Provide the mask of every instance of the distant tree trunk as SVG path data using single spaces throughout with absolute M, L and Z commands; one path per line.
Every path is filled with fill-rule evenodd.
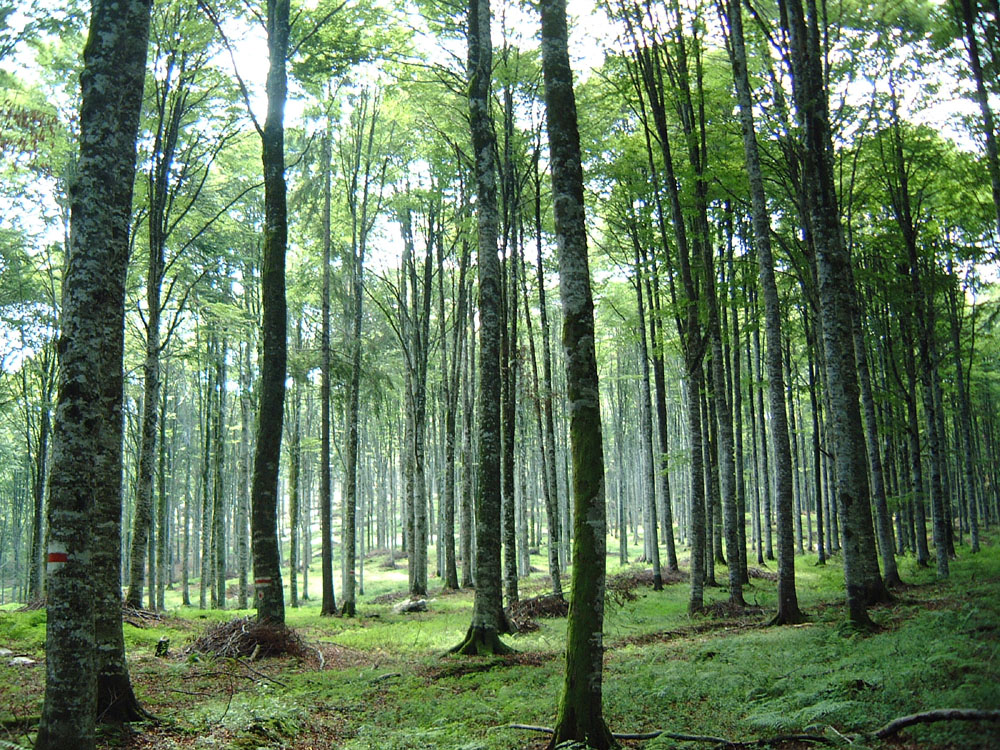
M 502 268 L 502 287 L 501 312 L 503 319 L 501 346 L 502 489 L 502 531 L 505 593 L 508 606 L 519 600 L 518 590 L 515 470 L 515 445 L 517 418 L 516 399 L 517 377 L 517 279 L 516 240 L 510 241 L 505 240 L 505 255 Z M 514 233 L 513 226 L 508 226 L 507 231 L 511 237 Z M 506 200 L 511 201 L 512 197 L 508 195 Z
M 534 160 L 535 203 L 536 273 L 539 301 L 540 322 L 542 342 L 542 380 L 540 392 L 544 425 L 543 448 L 546 458 L 544 480 L 547 484 L 550 503 L 546 507 L 549 542 L 549 565 L 554 593 L 562 594 L 559 552 L 561 536 L 559 491 L 556 470 L 555 436 L 552 397 L 551 351 L 542 256 L 541 189 L 542 178 L 538 166 L 538 152 L 536 151 Z
M 164 596 L 166 587 L 172 583 L 171 566 L 168 558 L 169 546 L 173 533 L 170 522 L 169 502 L 166 483 L 168 455 L 166 440 L 166 429 L 168 401 L 167 385 L 168 381 L 168 365 L 164 362 L 162 391 L 159 408 L 160 412 L 159 420 L 157 490 L 157 515 L 156 524 L 159 532 L 156 538 L 158 572 L 155 586 L 150 595 L 152 608 L 165 610 Z M 171 450 L 171 462 L 174 456 L 175 438 Z M 175 428 L 171 433 L 176 436 Z
M 235 518 L 235 532 L 237 548 L 239 589 L 238 594 L 238 608 L 245 610 L 248 606 L 248 573 L 250 558 L 248 525 L 249 517 L 249 489 L 251 476 L 250 453 L 251 397 L 250 366 L 249 361 L 251 345 L 247 342 L 241 347 L 240 370 L 239 374 L 240 386 L 240 442 L 239 453 L 237 503 Z
M 331 454 L 330 377 L 331 373 L 330 314 L 331 200 L 331 139 L 329 119 L 323 141 L 324 175 L 323 236 L 323 255 L 321 309 L 321 378 L 320 391 L 321 413 L 320 480 L 321 571 L 322 602 L 320 615 L 331 616 L 337 613 L 334 593 L 333 576 L 331 476 L 330 472 Z
M 289 465 L 288 484 L 289 498 L 288 517 L 289 539 L 289 575 L 290 583 L 289 594 L 291 607 L 295 608 L 299 607 L 298 590 L 298 541 L 301 494 L 301 382 L 295 374 L 293 378 L 292 386 L 293 390 L 291 416 L 291 426 L 289 444 Z M 295 353 L 300 354 L 302 346 L 302 326 L 300 318 L 296 326 Z
M 442 351 L 442 364 L 445 387 L 445 453 L 444 504 L 445 588 L 455 589 L 459 587 L 455 549 L 455 469 L 457 417 L 462 381 L 462 365 L 464 358 L 465 330 L 466 326 L 467 282 L 466 278 L 471 252 L 469 242 L 463 242 L 462 252 L 459 262 L 458 296 L 452 330 L 452 351 L 450 363 L 446 355 L 446 335 L 443 310 L 444 291 L 443 282 L 444 275 L 443 250 L 439 252 L 438 261 Z M 467 550 L 462 550 L 463 557 Z
M 644 258 L 650 266 L 645 276 L 649 315 L 650 344 L 655 390 L 655 398 L 660 457 L 657 463 L 657 474 L 663 500 L 661 524 L 663 540 L 666 546 L 668 570 L 675 572 L 679 569 L 677 559 L 673 528 L 674 524 L 670 481 L 669 476 L 669 438 L 667 426 L 666 389 L 665 377 L 664 346 L 662 338 L 662 330 L 658 264 L 655 256 Z M 644 246 L 643 255 L 647 254 Z
M 226 505 L 224 495 L 225 484 L 224 477 L 225 450 L 226 366 L 227 345 L 224 336 L 218 343 L 215 366 L 215 386 L 217 393 L 214 401 L 213 450 L 213 497 L 212 524 L 214 584 L 215 586 L 213 598 L 219 608 L 226 609 L 226 534 L 225 511 Z
M 975 477 L 974 466 L 975 447 L 972 438 L 972 424 L 969 391 L 965 376 L 965 369 L 962 359 L 958 288 L 958 281 L 955 277 L 949 260 L 949 279 L 950 283 L 948 291 L 950 335 L 955 368 L 955 383 L 959 409 L 959 419 L 962 459 L 961 474 L 962 484 L 967 502 L 971 549 L 973 553 L 979 552 L 980 546 L 977 493 L 978 488 Z
M 120 606 L 122 423 L 125 286 L 138 122 L 143 88 L 150 9 L 148 0 L 121 3 L 94 0 L 81 80 L 80 159 L 70 191 L 71 211 L 70 252 L 63 282 L 58 395 L 54 425 L 49 511 L 45 696 L 35 747 L 41 750 L 89 750 L 95 746 L 95 717 L 132 720 L 140 713 L 129 680 L 125 659 Z
M 570 450 L 572 457 L 574 524 L 570 613 L 568 617 L 565 678 L 550 749 L 568 740 L 581 741 L 598 750 L 616 745 L 602 714 L 603 620 L 605 592 L 606 540 L 604 464 L 594 330 L 593 303 L 588 266 L 582 168 L 573 81 L 568 52 L 565 0 L 544 0 L 540 3 L 546 112 L 552 167 L 553 202 L 560 269 L 560 290 L 564 317 L 563 335 L 570 420 Z
M 658 462 L 654 460 L 653 449 L 649 361 L 643 292 L 643 274 L 640 253 L 640 242 L 636 232 L 635 216 L 629 218 L 629 232 L 632 241 L 634 257 L 634 273 L 633 284 L 636 293 L 639 334 L 639 394 L 641 443 L 643 456 L 642 469 L 645 480 L 645 503 L 644 518 L 648 520 L 644 533 L 648 549 L 648 561 L 652 566 L 654 591 L 661 591 L 663 586 L 659 552 L 657 514 L 655 497 L 656 479 L 655 475 Z
M 427 415 L 426 401 L 429 346 L 429 328 L 432 285 L 434 217 L 429 218 L 429 233 L 421 282 L 418 277 L 416 259 L 411 256 L 409 275 L 413 309 L 410 315 L 411 323 L 409 327 L 413 371 L 411 379 L 412 397 L 412 444 L 408 447 L 412 457 L 412 508 L 413 530 L 408 549 L 411 574 L 410 593 L 414 597 L 425 596 L 427 592 L 428 562 L 427 556 L 428 540 L 428 505 L 425 443 Z
M 277 533 L 278 479 L 286 370 L 286 337 L 285 254 L 287 243 L 287 213 L 284 171 L 284 138 L 283 115 L 287 90 L 286 69 L 289 28 L 289 0 L 267 0 L 267 30 L 269 65 L 266 89 L 268 102 L 265 123 L 261 132 L 265 189 L 265 230 L 261 279 L 263 356 L 260 364 L 259 400 L 256 441 L 251 492 L 252 514 L 253 567 L 257 597 L 257 617 L 262 622 L 284 623 L 284 606 Z
M 478 396 L 479 462 L 476 495 L 476 587 L 472 621 L 463 641 L 451 651 L 463 654 L 506 653 L 511 650 L 498 637 L 510 628 L 502 607 L 500 545 L 501 482 L 500 470 L 501 451 L 499 346 L 502 321 L 500 312 L 501 277 L 497 252 L 497 184 L 494 157 L 495 139 L 492 128 L 489 109 L 492 63 L 489 0 L 470 0 L 468 16 L 468 59 L 470 125 L 473 145 L 477 185 L 478 260 L 479 274 L 480 363 Z
M 28 593 L 29 600 L 34 601 L 41 597 L 44 589 L 43 546 L 45 539 L 44 503 L 48 478 L 48 457 L 52 415 L 51 406 L 57 369 L 56 357 L 53 348 L 46 346 L 42 354 L 42 366 L 40 375 L 42 384 L 40 413 L 38 417 L 37 439 L 33 447 L 31 492 L 33 501 Z

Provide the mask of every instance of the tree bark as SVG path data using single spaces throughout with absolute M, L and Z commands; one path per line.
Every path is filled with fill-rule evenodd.
M 490 0 L 470 0 L 468 16 L 468 58 L 470 123 L 476 171 L 479 281 L 480 357 L 477 417 L 479 430 L 479 462 L 476 495 L 476 586 L 472 620 L 464 640 L 451 651 L 462 654 L 506 653 L 511 650 L 498 637 L 509 629 L 502 607 L 500 546 L 501 481 L 500 367 L 499 346 L 502 322 L 500 309 L 501 277 L 497 251 L 497 189 L 494 157 L 495 143 L 489 112 L 492 60 Z
M 560 271 L 560 289 L 564 320 L 563 333 L 570 420 L 574 511 L 573 570 L 571 581 L 571 610 L 568 618 L 565 679 L 550 749 L 567 740 L 581 741 L 598 750 L 615 745 L 602 714 L 603 622 L 605 586 L 606 542 L 604 466 L 598 380 L 595 349 L 593 306 L 588 265 L 582 169 L 574 90 L 568 52 L 565 0 L 541 0 L 542 65 L 552 170 L 553 202 Z
M 277 532 L 278 484 L 286 368 L 286 342 L 285 255 L 287 244 L 287 211 L 284 169 L 284 137 L 283 116 L 287 90 L 286 65 L 289 29 L 289 0 L 267 0 L 267 34 L 269 58 L 267 81 L 267 115 L 261 132 L 265 189 L 265 229 L 262 272 L 262 335 L 263 339 L 256 441 L 251 491 L 253 568 L 257 598 L 257 617 L 261 622 L 284 623 L 284 605 Z
M 137 706 L 128 677 L 121 626 L 120 566 L 123 370 L 125 285 L 138 124 L 145 70 L 146 48 L 151 6 L 148 0 L 121 2 L 94 0 L 81 80 L 80 155 L 71 191 L 70 250 L 63 286 L 58 395 L 54 428 L 49 510 L 45 696 L 35 747 L 41 750 L 90 749 L 95 745 L 94 725 L 99 705 L 118 716 Z

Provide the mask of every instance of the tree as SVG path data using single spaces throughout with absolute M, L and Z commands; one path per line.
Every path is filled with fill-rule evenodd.
M 287 88 L 286 64 L 289 33 L 289 0 L 268 0 L 266 21 L 269 64 L 266 87 L 267 113 L 261 135 L 265 191 L 265 221 L 262 275 L 262 320 L 263 354 L 260 369 L 258 413 L 251 493 L 251 518 L 253 571 L 257 596 L 257 616 L 260 621 L 282 624 L 284 620 L 284 607 L 277 534 L 278 483 L 286 372 L 286 346 L 285 254 L 287 245 L 287 211 L 284 169 L 284 132 L 283 117 Z
M 844 534 L 844 572 L 850 621 L 860 627 L 872 627 L 866 606 L 888 597 L 878 570 L 870 505 L 868 469 L 860 407 L 858 379 L 853 342 L 854 289 L 851 263 L 844 240 L 834 182 L 830 125 L 820 50 L 819 22 L 812 1 L 808 17 L 801 0 L 788 0 L 786 20 L 792 69 L 793 95 L 803 133 L 802 156 L 802 177 L 809 231 L 815 244 L 820 308 L 837 477 L 837 498 Z
M 582 166 L 574 90 L 568 52 L 565 0 L 543 0 L 540 5 L 542 32 L 542 57 L 553 188 L 553 204 L 559 253 L 560 287 L 564 321 L 563 333 L 570 418 L 570 449 L 572 454 L 574 523 L 571 606 L 568 618 L 565 679 L 550 749 L 567 740 L 582 741 L 599 750 L 615 745 L 602 714 L 603 627 L 606 534 L 603 451 L 592 299 L 587 249 Z
M 721 8 L 728 26 L 727 48 L 729 52 L 739 107 L 746 168 L 751 198 L 753 237 L 757 258 L 764 308 L 772 452 L 775 462 L 776 505 L 778 516 L 778 565 L 779 575 L 778 610 L 772 624 L 796 624 L 803 619 L 797 603 L 791 530 L 792 498 L 792 472 L 784 382 L 784 367 L 781 344 L 781 313 L 770 240 L 771 231 L 754 120 L 740 0 L 727 0 Z
M 94 726 L 98 705 L 128 719 L 135 703 L 125 663 L 120 613 L 120 541 L 125 280 L 129 247 L 128 232 L 135 168 L 136 140 L 144 77 L 151 2 L 142 0 L 123 3 L 94 0 L 81 80 L 80 151 L 76 177 L 71 188 L 71 239 L 65 279 L 60 341 L 59 388 L 53 436 L 52 476 L 50 483 L 45 699 L 35 747 L 41 750 L 95 747 Z
M 511 650 L 498 637 L 510 628 L 502 608 L 500 553 L 501 478 L 500 473 L 501 444 L 500 401 L 501 276 L 497 251 L 497 172 L 494 159 L 495 140 L 489 115 L 492 56 L 489 0 L 470 0 L 468 16 L 468 60 L 470 125 L 476 172 L 480 332 L 479 339 L 479 389 L 477 411 L 479 430 L 479 464 L 475 503 L 476 525 L 476 587 L 472 621 L 464 639 L 451 651 L 460 654 L 507 653 Z

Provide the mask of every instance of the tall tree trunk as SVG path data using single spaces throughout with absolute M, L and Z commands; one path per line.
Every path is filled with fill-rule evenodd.
M 142 98 L 150 11 L 149 0 L 133 0 L 123 3 L 94 0 L 81 80 L 80 159 L 70 191 L 71 215 L 70 251 L 63 284 L 58 397 L 54 425 L 49 511 L 50 537 L 47 560 L 46 688 L 36 745 L 40 750 L 89 749 L 95 746 L 94 724 L 100 708 L 115 718 L 131 719 L 138 712 L 125 661 L 120 606 L 122 423 L 125 283 L 139 113 Z
M 287 92 L 286 65 L 289 29 L 289 0 L 267 0 L 267 33 L 269 60 L 266 90 L 267 96 L 267 115 L 261 132 L 265 189 L 265 228 L 261 288 L 263 353 L 261 364 L 256 442 L 251 492 L 252 514 L 253 567 L 257 600 L 257 616 L 260 621 L 284 624 L 284 606 L 277 533 L 278 483 L 286 369 L 286 338 L 285 255 L 287 244 L 287 212 L 284 170 L 284 137 L 283 114 Z
M 328 118 L 323 141 L 324 176 L 322 289 L 321 298 L 321 378 L 320 392 L 321 416 L 320 479 L 321 573 L 322 600 L 321 605 L 321 615 L 330 616 L 337 614 L 333 581 L 333 554 L 331 484 L 331 448 L 330 381 L 331 371 L 330 313 L 331 197 L 331 140 L 330 123 Z
M 564 321 L 563 332 L 570 420 L 574 510 L 573 567 L 571 582 L 571 611 L 568 619 L 565 679 L 550 749 L 567 740 L 581 741 L 598 750 L 615 745 L 602 714 L 603 620 L 605 591 L 606 541 L 604 467 L 592 297 L 587 252 L 582 169 L 574 90 L 568 52 L 565 0 L 544 0 L 540 3 L 543 68 L 547 122 L 552 163 L 553 204 L 560 269 L 560 287 Z
M 834 183 L 831 136 L 819 43 L 818 21 L 815 0 L 808 0 L 809 16 L 804 10 L 802 0 L 787 0 L 787 29 L 789 33 L 794 96 L 798 116 L 804 132 L 803 165 L 802 171 L 811 233 L 815 243 L 823 337 L 836 462 L 838 504 L 844 527 L 844 569 L 849 617 L 857 627 L 872 627 L 866 606 L 871 602 L 885 599 L 887 594 L 878 570 L 869 497 L 868 467 L 860 409 L 857 372 L 853 348 L 853 277 L 850 260 L 844 241 Z
M 468 60 L 470 121 L 477 185 L 478 260 L 479 272 L 480 363 L 478 396 L 479 460 L 476 500 L 476 586 L 472 620 L 464 640 L 452 651 L 464 654 L 505 653 L 511 651 L 498 637 L 510 628 L 502 608 L 500 542 L 501 484 L 500 468 L 501 448 L 499 350 L 502 321 L 500 308 L 501 276 L 497 252 L 497 183 L 494 156 L 495 143 L 489 110 L 492 63 L 489 0 L 470 0 L 468 16 Z

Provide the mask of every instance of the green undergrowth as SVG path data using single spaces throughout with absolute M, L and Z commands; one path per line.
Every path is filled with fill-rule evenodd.
M 614 732 L 662 731 L 716 736 L 742 741 L 806 731 L 847 745 L 841 734 L 856 741 L 854 747 L 899 747 L 859 737 L 897 716 L 935 708 L 997 708 L 1000 704 L 1000 550 L 992 537 L 976 557 L 961 546 L 949 580 L 937 583 L 932 570 L 918 568 L 909 558 L 900 558 L 900 571 L 908 585 L 891 604 L 871 610 L 879 629 L 871 634 L 846 629 L 839 557 L 819 567 L 813 554 L 797 558 L 797 591 L 808 622 L 794 627 L 766 628 L 776 600 L 775 583 L 755 577 L 744 596 L 760 608 L 743 614 L 687 615 L 688 584 L 669 584 L 661 593 L 639 586 L 628 596 L 609 596 L 606 612 L 605 717 Z M 546 736 L 507 728 L 511 722 L 551 726 L 562 679 L 565 619 L 538 620 L 539 629 L 505 638 L 518 653 L 498 658 L 445 656 L 447 649 L 460 641 L 470 620 L 473 592 L 443 592 L 433 578 L 427 613 L 399 614 L 379 596 L 405 593 L 405 560 L 391 572 L 370 561 L 356 618 L 320 617 L 317 570 L 310 573 L 311 599 L 286 610 L 287 622 L 309 644 L 307 657 L 237 660 L 190 653 L 187 648 L 209 626 L 251 611 L 203 611 L 174 605 L 166 616 L 124 626 L 134 686 L 142 702 L 163 722 L 133 726 L 132 733 L 105 730 L 102 747 L 144 748 L 299 748 L 492 750 L 543 747 Z M 902 748 L 1000 748 L 1000 728 L 985 725 L 946 723 L 904 730 Z M 0 659 L 0 719 L 38 715 L 45 667 L 12 667 Z M 43 656 L 45 611 L 0 612 L 0 645 L 21 654 Z M 544 575 L 536 573 L 521 582 L 522 598 L 546 592 Z M 0 730 L 0 741 L 28 747 L 31 732 Z M 642 743 L 647 748 L 696 747 L 661 738 Z M 726 601 L 724 588 L 707 588 L 707 606 Z M 154 657 L 155 644 L 164 637 L 171 643 L 168 658 Z M 544 557 L 532 556 L 532 565 L 544 569 Z M 716 579 L 726 582 L 726 569 L 719 567 Z

